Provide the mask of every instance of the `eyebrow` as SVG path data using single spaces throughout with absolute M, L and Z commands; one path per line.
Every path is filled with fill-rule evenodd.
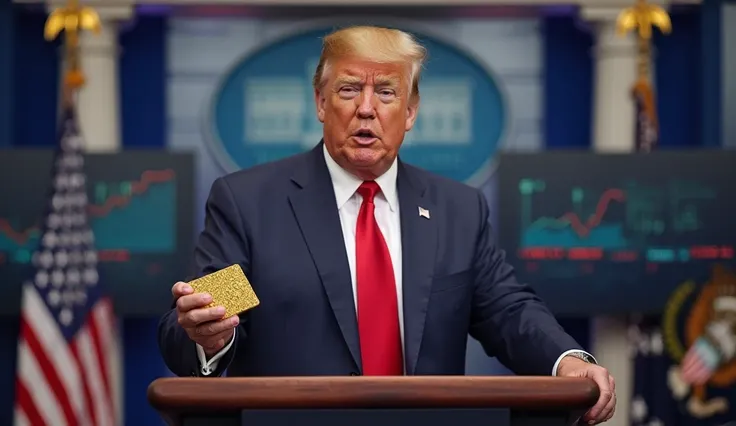
M 380 75 L 375 77 L 375 86 L 400 86 L 400 78 L 397 76 L 390 76 L 392 75 L 384 76 Z M 335 84 L 337 86 L 344 84 L 359 84 L 363 82 L 362 77 L 345 75 L 346 76 L 340 76 L 336 79 Z

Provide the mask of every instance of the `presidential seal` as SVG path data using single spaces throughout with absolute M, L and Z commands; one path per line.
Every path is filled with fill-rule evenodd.
M 673 396 L 692 417 L 720 424 L 733 419 L 732 407 L 736 402 L 735 388 L 736 378 L 736 274 L 720 265 L 714 267 L 710 279 L 701 285 L 691 281 L 685 282 L 674 291 L 665 308 L 662 327 L 666 352 L 673 362 L 668 371 L 668 386 Z

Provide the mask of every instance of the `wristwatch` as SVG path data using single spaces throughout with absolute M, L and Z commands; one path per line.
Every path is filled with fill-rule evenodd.
M 572 351 L 567 354 L 567 356 L 572 356 L 580 359 L 586 362 L 593 364 L 597 364 L 596 360 L 589 354 L 583 351 Z

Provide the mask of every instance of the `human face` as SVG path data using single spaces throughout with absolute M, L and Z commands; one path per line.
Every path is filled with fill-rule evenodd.
M 364 180 L 373 180 L 387 171 L 395 160 L 406 133 L 414 126 L 419 102 L 410 98 L 409 68 L 407 64 L 382 64 L 347 57 L 330 63 L 328 78 L 321 91 L 315 90 L 318 117 L 324 126 L 324 143 L 329 153 L 342 168 Z

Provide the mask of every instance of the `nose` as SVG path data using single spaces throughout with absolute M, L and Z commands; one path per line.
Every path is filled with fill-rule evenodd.
M 356 113 L 359 118 L 375 118 L 375 107 L 373 103 L 375 101 L 372 88 L 366 87 L 358 98 L 358 105 Z

